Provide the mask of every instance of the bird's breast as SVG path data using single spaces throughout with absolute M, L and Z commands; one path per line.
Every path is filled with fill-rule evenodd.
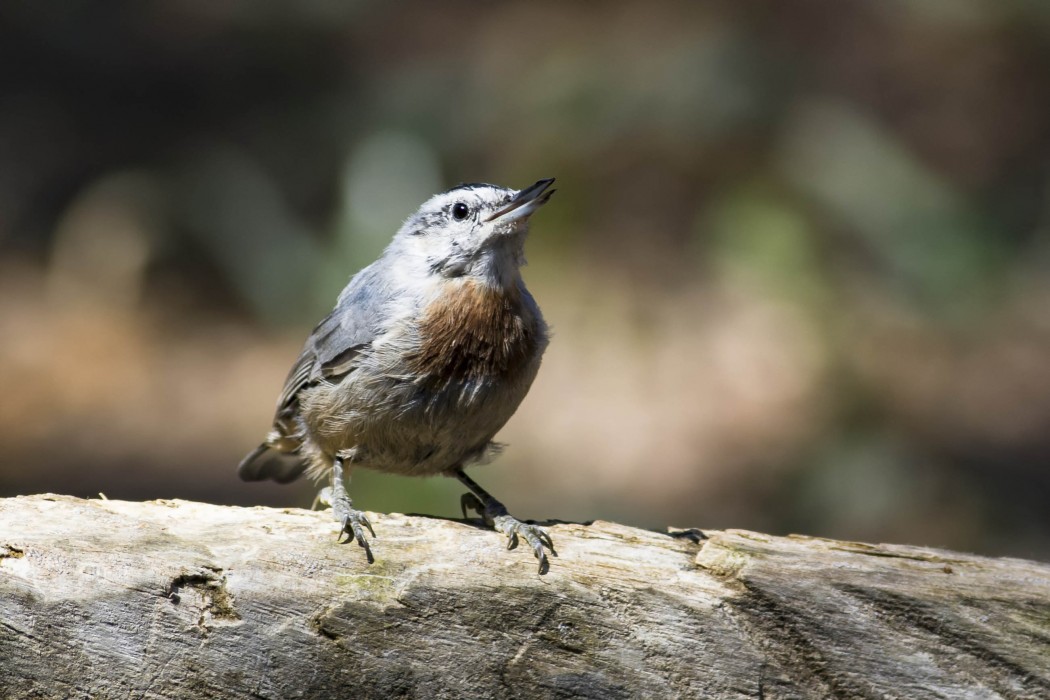
M 441 293 L 425 307 L 418 324 L 419 346 L 407 359 L 412 371 L 427 378 L 428 383 L 446 384 L 452 382 L 512 377 L 519 374 L 533 363 L 546 344 L 546 328 L 531 299 L 525 300 L 527 293 L 520 289 L 495 289 L 473 280 L 456 279 L 445 282 Z

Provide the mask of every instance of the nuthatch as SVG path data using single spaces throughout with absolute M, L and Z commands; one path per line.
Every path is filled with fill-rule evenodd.
M 330 474 L 330 486 L 321 491 L 320 499 L 330 504 L 343 533 L 363 547 L 370 564 L 374 559 L 364 529 L 376 537 L 366 514 L 353 508 L 345 485 L 350 469 L 358 467 L 409 476 L 453 475 L 471 491 L 462 497 L 463 513 L 473 509 L 492 527 L 509 537 L 509 549 L 525 538 L 537 557 L 541 575 L 549 568 L 545 547 L 554 554 L 553 542 L 543 528 L 511 518 L 505 507 L 463 472 L 465 466 L 485 459 L 500 448 L 491 440 L 521 403 L 536 376 L 548 339 L 547 325 L 520 275 L 529 217 L 551 198 L 553 178 L 541 180 L 519 191 L 487 184 L 464 184 L 431 198 L 404 223 L 379 259 L 356 274 L 340 294 L 333 311 L 316 326 L 289 374 L 277 404 L 273 427 L 263 443 L 243 459 L 238 469 L 241 479 L 291 482 L 304 473 L 316 479 Z

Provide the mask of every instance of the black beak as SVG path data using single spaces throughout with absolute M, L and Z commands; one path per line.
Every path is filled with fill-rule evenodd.
M 521 190 L 504 206 L 486 218 L 485 223 L 517 212 L 513 215 L 508 217 L 508 221 L 528 217 L 538 208 L 547 202 L 556 190 L 547 188 L 556 180 L 552 178 L 546 178 L 538 181 L 532 185 Z

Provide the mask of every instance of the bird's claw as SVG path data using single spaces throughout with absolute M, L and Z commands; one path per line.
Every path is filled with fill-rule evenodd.
M 315 510 L 320 506 L 332 506 L 335 500 L 332 494 L 332 489 L 326 486 L 320 490 L 314 499 L 311 506 L 311 510 Z
M 365 537 L 366 528 L 372 539 L 376 537 L 371 524 L 365 513 L 354 509 L 349 498 L 341 487 L 337 488 L 324 487 L 318 495 L 315 502 L 330 505 L 335 519 L 341 524 L 341 528 L 337 535 L 337 540 L 343 545 L 355 540 L 365 551 L 366 557 L 369 564 L 374 563 L 374 558 L 369 544 Z M 345 533 L 346 540 L 341 539 Z
M 374 563 L 374 557 L 368 542 L 364 535 L 364 530 L 367 529 L 372 538 L 376 537 L 370 522 L 363 512 L 351 509 L 342 519 L 342 527 L 336 538 L 340 540 L 345 533 L 348 537 L 339 543 L 346 544 L 355 540 L 365 551 L 366 557 L 369 564 Z
M 461 497 L 461 507 L 464 520 L 468 518 L 468 510 L 472 510 L 476 512 L 484 518 L 485 516 L 485 508 L 481 501 L 473 493 L 464 493 Z M 491 526 L 491 522 L 485 522 Z
M 494 529 L 508 536 L 508 550 L 518 547 L 520 539 L 524 539 L 529 545 L 538 561 L 538 574 L 543 575 L 549 571 L 549 562 L 546 549 L 550 551 L 551 556 L 557 556 L 552 540 L 549 535 L 542 527 L 528 523 L 524 523 L 509 515 L 503 514 L 494 519 Z
M 544 529 L 536 525 L 524 523 L 509 515 L 503 505 L 497 502 L 483 503 L 475 494 L 467 493 L 461 497 L 461 505 L 465 519 L 469 509 L 481 515 L 487 525 L 508 537 L 508 550 L 514 550 L 523 538 L 529 545 L 538 561 L 538 573 L 544 576 L 549 570 L 549 562 L 546 550 L 549 549 L 551 556 L 557 556 L 551 537 Z

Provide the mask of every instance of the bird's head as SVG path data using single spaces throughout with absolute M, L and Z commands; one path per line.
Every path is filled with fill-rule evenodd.
M 540 180 L 520 191 L 489 184 L 464 184 L 430 198 L 402 226 L 387 251 L 394 264 L 412 274 L 452 278 L 470 276 L 491 285 L 509 285 L 517 280 L 518 269 L 524 262 L 523 247 L 530 216 L 550 199 L 555 190 L 549 189 L 554 178 Z

